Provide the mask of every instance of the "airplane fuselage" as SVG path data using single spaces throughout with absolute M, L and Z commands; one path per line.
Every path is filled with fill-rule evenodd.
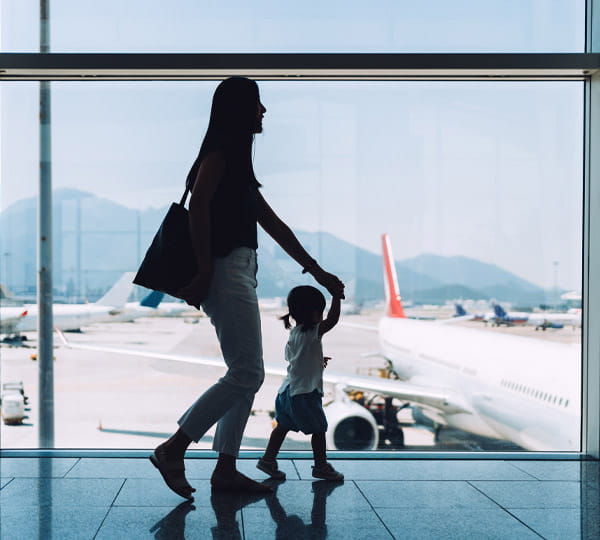
M 100 322 L 108 322 L 116 319 L 119 310 L 112 307 L 93 304 L 81 305 L 83 304 L 54 304 L 53 309 L 53 322 L 55 326 L 62 330 L 74 330 L 93 323 Z M 16 330 L 24 332 L 37 330 L 37 305 L 29 305 L 25 306 L 28 311 L 28 315 L 20 321 Z
M 450 388 L 461 393 L 470 410 L 466 413 L 444 414 L 442 420 L 450 426 L 483 436 L 508 440 L 529 450 L 546 451 L 571 451 L 580 449 L 580 383 L 581 363 L 579 346 L 564 344 L 517 336 L 496 334 L 483 330 L 397 318 L 386 317 L 381 320 L 379 330 L 382 352 L 393 364 L 395 370 L 402 379 L 415 383 L 424 383 Z

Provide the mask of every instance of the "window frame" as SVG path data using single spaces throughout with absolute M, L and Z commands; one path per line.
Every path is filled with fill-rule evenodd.
M 214 80 L 233 75 L 243 75 L 259 80 L 399 80 L 584 80 L 584 176 L 583 225 L 582 356 L 582 452 L 471 453 L 357 452 L 332 453 L 332 457 L 352 459 L 364 457 L 380 459 L 414 458 L 437 459 L 563 459 L 600 458 L 600 333 L 591 330 L 600 328 L 600 162 L 595 158 L 593 149 L 600 147 L 600 53 L 600 33 L 600 15 L 592 11 L 594 0 L 588 1 L 586 53 L 530 54 L 190 54 L 86 54 L 0 53 L 0 82 L 22 80 L 45 81 L 74 80 Z M 0 450 L 0 457 L 21 456 L 132 456 L 147 455 L 145 451 L 117 450 Z M 285 458 L 307 457 L 306 452 L 285 452 Z M 250 458 L 258 456 L 259 452 L 243 451 L 239 455 Z M 213 457 L 213 452 L 195 451 L 200 456 Z

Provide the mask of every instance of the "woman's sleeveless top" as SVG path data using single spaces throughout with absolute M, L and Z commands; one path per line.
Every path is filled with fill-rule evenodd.
M 235 247 L 248 247 L 257 250 L 257 222 L 258 200 L 258 185 L 252 176 L 236 174 L 228 170 L 220 182 L 213 196 L 210 204 L 211 224 L 211 252 L 213 257 L 223 257 L 229 254 Z

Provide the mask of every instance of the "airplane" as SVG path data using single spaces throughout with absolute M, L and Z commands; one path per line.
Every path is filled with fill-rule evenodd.
M 151 316 L 166 317 L 175 317 L 190 316 L 195 317 L 199 316 L 198 310 L 194 307 L 189 305 L 183 301 L 177 301 L 173 302 L 161 302 L 156 312 L 153 312 Z
M 78 304 L 53 304 L 53 321 L 56 328 L 65 331 L 73 331 L 78 330 L 83 326 L 98 322 L 109 322 L 116 319 L 120 315 L 131 292 L 133 285 L 132 280 L 135 272 L 126 272 L 104 296 L 94 303 Z M 27 311 L 27 316 L 21 318 L 16 326 L 16 332 L 37 331 L 37 322 L 38 307 L 35 303 L 21 306 L 21 311 Z
M 565 326 L 570 326 L 574 329 L 581 326 L 581 310 L 574 308 L 566 312 L 534 312 L 529 315 L 527 324 L 535 327 L 536 330 L 541 330 L 545 331 L 548 328 L 562 328 Z
M 404 312 L 388 234 L 383 236 L 383 260 L 387 310 L 378 327 L 381 355 L 386 359 L 385 378 L 333 373 L 325 370 L 323 382 L 334 387 L 334 398 L 324 406 L 329 425 L 326 437 L 328 449 L 359 451 L 377 449 L 383 440 L 401 448 L 404 434 L 397 418 L 399 409 L 409 406 L 439 426 L 453 427 L 472 434 L 511 442 L 525 449 L 535 451 L 578 451 L 580 447 L 581 360 L 579 346 L 545 341 L 529 337 L 492 333 L 486 330 L 453 325 L 453 318 L 427 321 L 409 319 Z M 199 357 L 70 343 L 60 334 L 65 345 L 74 348 L 118 353 L 201 366 L 207 365 L 224 367 L 223 359 L 216 357 Z M 285 377 L 285 366 L 264 365 L 266 374 Z M 383 397 L 384 404 L 375 404 L 374 397 Z M 404 403 L 399 407 L 393 404 L 394 399 Z
M 119 313 L 114 315 L 109 322 L 132 322 L 136 319 L 144 317 L 177 317 L 199 312 L 194 307 L 189 305 L 184 302 L 162 302 L 165 295 L 161 292 L 157 291 L 152 291 L 139 302 L 127 302 Z
M 0 334 L 14 334 L 18 332 L 18 328 L 22 319 L 28 315 L 28 310 L 22 306 L 16 307 L 0 307 Z
M 466 319 L 468 317 L 473 321 L 482 321 L 487 325 L 488 322 L 492 322 L 492 326 L 499 326 L 503 325 L 508 326 L 523 325 L 527 324 L 528 320 L 530 314 L 525 312 L 506 312 L 500 305 L 496 304 L 493 305 L 493 311 L 489 311 L 485 313 L 473 313 L 469 314 L 460 303 L 455 303 L 455 313 L 452 317 L 462 317 Z
M 486 318 L 492 322 L 492 326 L 499 326 L 503 325 L 508 326 L 521 326 L 527 324 L 530 314 L 526 312 L 507 312 L 498 304 L 494 304 L 493 306 L 494 316 Z
M 475 321 L 483 321 L 486 315 L 482 313 L 469 314 L 460 303 L 455 303 L 455 313 L 452 317 L 465 317 L 470 316 L 470 320 Z
M 158 312 L 158 308 L 164 296 L 163 293 L 156 291 L 152 291 L 139 302 L 126 302 L 117 314 L 116 311 L 110 319 L 109 322 L 132 322 L 136 319 L 143 317 L 157 316 Z
M 581 327 L 581 314 L 580 310 L 574 309 L 564 313 L 558 312 L 506 312 L 500 305 L 495 305 L 494 308 L 496 316 L 493 322 L 497 326 L 504 324 L 508 326 L 519 325 L 534 326 L 535 330 L 560 329 L 568 325 L 574 328 Z

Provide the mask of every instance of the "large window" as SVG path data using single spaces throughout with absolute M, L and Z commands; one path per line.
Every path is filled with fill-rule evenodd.
M 381 381 L 382 391 L 345 392 L 350 402 L 327 386 L 332 435 L 329 443 L 345 450 L 377 447 L 358 423 L 348 424 L 360 408 L 377 426 L 381 449 L 484 450 L 580 450 L 581 356 L 583 81 L 490 82 L 472 81 L 260 82 L 262 100 L 267 108 L 264 133 L 256 138 L 254 163 L 266 198 L 323 266 L 345 279 L 348 294 L 341 325 L 324 339 L 325 353 L 333 358 L 327 370 Z M 56 302 L 82 303 L 99 299 L 125 272 L 135 270 L 169 203 L 180 198 L 184 179 L 204 134 L 215 82 L 52 82 L 52 160 L 54 196 L 54 290 Z M 55 350 L 56 447 L 149 448 L 173 430 L 177 416 L 222 373 L 222 369 L 103 351 Z M 14 296 L 30 302 L 36 291 L 36 202 L 38 166 L 37 82 L 4 82 L 0 88 L 2 103 L 1 281 Z M 106 323 L 83 324 L 83 333 L 66 335 L 74 344 L 195 356 L 219 356 L 218 345 L 208 319 L 189 312 L 177 318 L 145 317 L 132 323 L 118 305 Z M 261 301 L 266 363 L 281 367 L 287 334 L 277 317 L 285 312 L 284 298 L 292 285 L 311 282 L 268 237 L 260 236 L 258 293 Z M 32 405 L 24 426 L 2 426 L 2 448 L 37 447 L 37 364 L 29 358 L 35 349 L 2 348 L 2 381 L 22 380 Z M 385 312 L 381 249 L 381 233 L 390 234 L 404 308 L 409 318 L 404 327 L 376 329 Z M 273 402 L 281 378 L 270 375 L 257 397 L 243 444 L 244 448 L 263 448 L 270 431 Z M 444 410 L 434 399 L 447 390 L 455 411 Z M 291 437 L 287 448 L 309 448 L 307 437 Z M 425 395 L 417 400 L 407 384 L 423 386 Z M 383 424 L 386 406 L 398 422 Z M 148 291 L 135 290 L 129 301 L 139 301 Z M 25 332 L 29 343 L 35 343 L 36 332 Z M 395 383 L 394 400 L 384 400 Z M 209 436 L 198 447 L 210 447 Z

